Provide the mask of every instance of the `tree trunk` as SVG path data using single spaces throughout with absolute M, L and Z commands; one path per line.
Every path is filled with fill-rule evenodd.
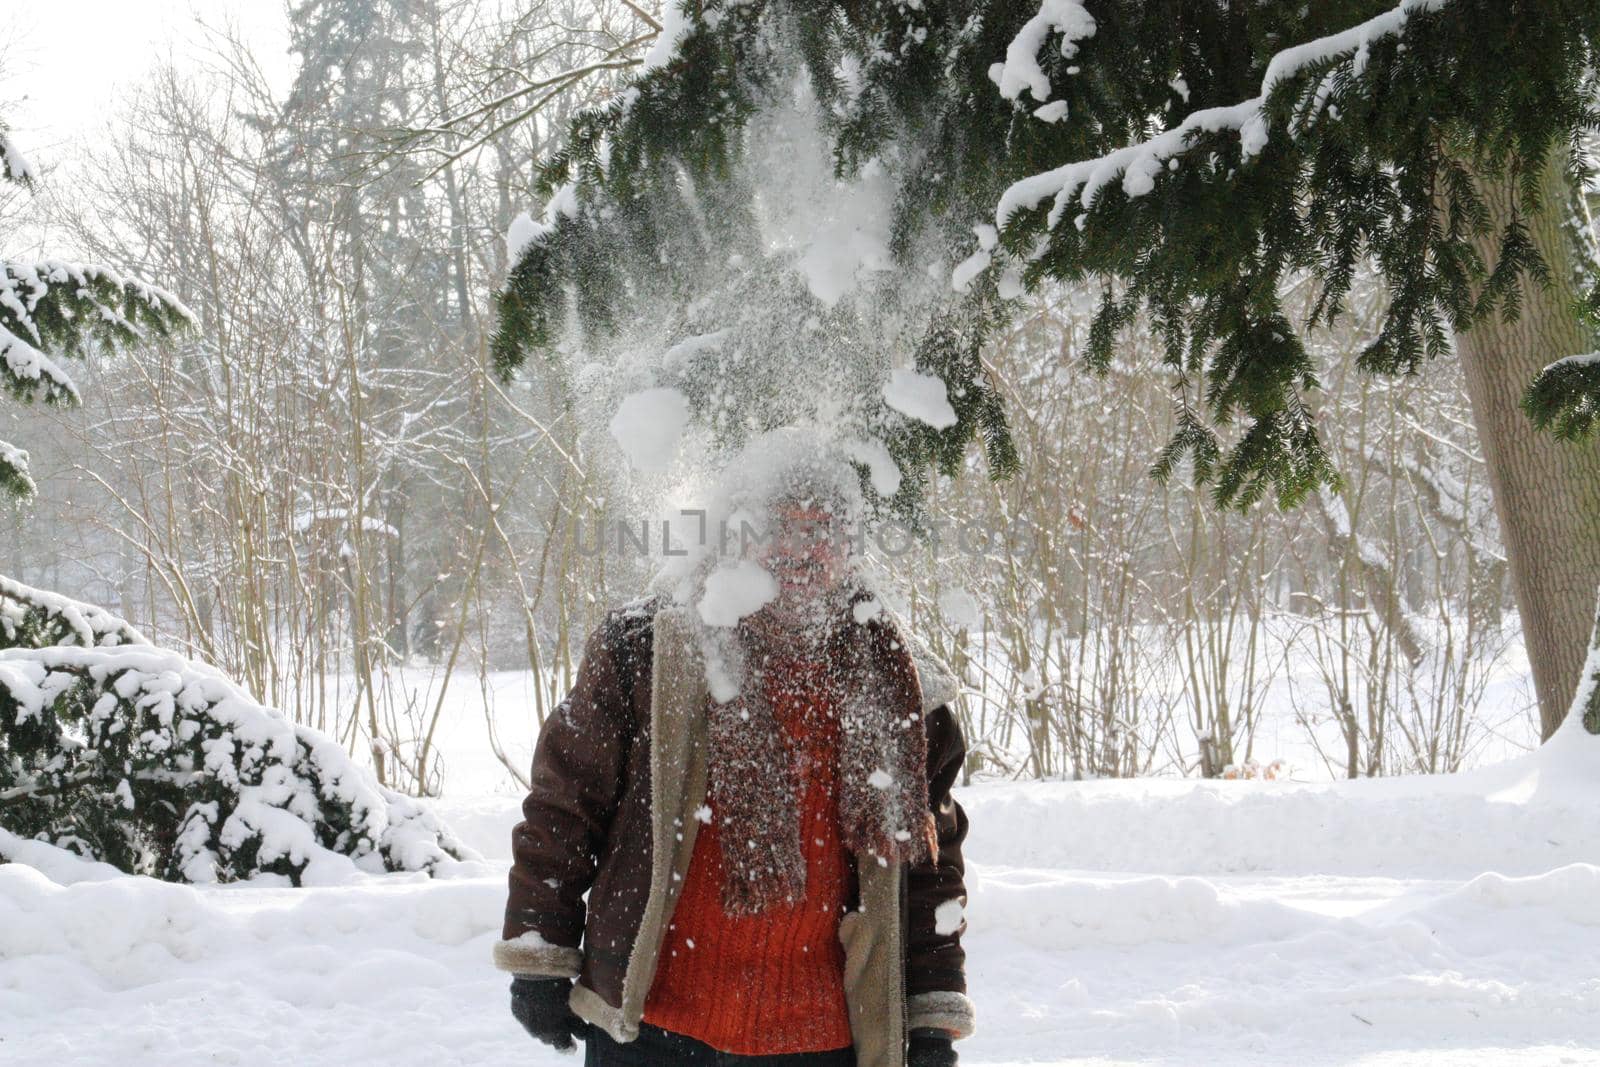
M 1576 249 L 1562 224 L 1575 195 L 1561 167 L 1561 153 L 1555 152 L 1540 181 L 1545 209 L 1526 223 L 1552 274 L 1549 288 L 1525 278 L 1522 314 L 1512 323 L 1494 317 L 1457 336 L 1456 342 L 1506 550 L 1512 585 L 1539 700 L 1542 736 L 1548 738 L 1560 724 L 1573 700 L 1593 621 L 1594 591 L 1600 583 L 1600 443 L 1563 443 L 1537 429 L 1519 406 L 1523 393 L 1542 368 L 1557 359 L 1593 349 L 1592 340 L 1573 314 Z M 1492 264 L 1499 234 L 1514 215 L 1517 200 L 1514 177 L 1480 178 L 1477 186 L 1490 214 L 1490 232 L 1476 241 L 1486 263 Z

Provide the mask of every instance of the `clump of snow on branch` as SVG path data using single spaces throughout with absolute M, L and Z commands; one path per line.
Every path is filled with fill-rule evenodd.
M 89 338 L 113 344 L 143 341 L 149 325 L 164 333 L 175 326 L 195 321 L 191 312 L 170 293 L 103 267 L 47 259 L 29 262 L 0 259 L 0 387 L 18 399 L 66 405 L 79 404 L 79 394 L 69 374 L 43 350 L 52 344 L 76 356 Z M 38 490 L 30 473 L 28 452 L 0 439 L 0 495 L 29 498 Z M 35 170 L 0 123 L 0 179 L 31 186 L 38 176 Z
M 685 9 L 682 0 L 668 0 L 662 7 L 660 32 L 643 58 L 642 65 L 645 70 L 651 70 L 667 65 L 676 54 L 680 41 L 693 28 L 693 19 Z
M 528 212 L 522 212 L 516 217 L 508 228 L 506 236 L 508 262 L 514 265 L 524 256 L 529 249 L 546 239 L 557 227 L 561 218 L 575 216 L 578 211 L 575 186 L 569 183 L 559 188 L 546 204 L 541 220 L 534 220 Z
M 1069 107 L 1066 101 L 1054 101 L 1033 110 L 1033 114 L 1036 119 L 1051 124 L 1055 124 L 1066 118 L 1069 111 Z
M 1600 352 L 1563 357 L 1545 366 L 1531 385 L 1525 401 L 1529 413 L 1541 428 L 1553 429 L 1558 438 L 1581 440 L 1589 437 L 1600 420 Z
M 69 322 L 77 337 L 65 345 L 70 352 L 89 335 L 117 343 L 137 342 L 147 337 L 142 320 L 163 323 L 194 321 L 192 313 L 170 293 L 103 267 L 50 260 L 27 262 L 0 260 L 0 387 L 24 400 L 70 405 L 79 403 L 79 393 L 69 374 L 43 350 L 48 337 L 37 316 L 47 307 L 56 325 L 49 340 L 60 343 L 61 321 Z M 34 492 L 26 451 L 0 440 L 0 487 L 27 496 Z
M 1023 27 L 1008 46 L 1005 61 L 994 65 L 988 73 L 1006 99 L 1016 100 L 1026 88 L 1039 103 L 1049 100 L 1051 93 L 1050 80 L 1038 63 L 1038 55 L 1052 32 L 1061 34 L 1060 53 L 1065 59 L 1077 55 L 1078 42 L 1093 37 L 1098 25 L 1080 0 L 1043 0 L 1040 10 Z M 1056 121 L 1060 115 L 1045 120 Z
M 22 497 L 31 497 L 37 490 L 36 484 L 29 474 L 30 458 L 26 451 L 0 439 L 0 487 L 10 484 Z
M 0 281 L 0 310 L 14 321 L 13 333 L 19 328 L 37 343 L 42 343 L 42 335 L 33 320 L 34 310 L 51 295 L 52 287 L 64 288 L 74 299 L 87 302 L 87 311 L 99 320 L 97 324 L 134 338 L 144 336 L 141 326 L 100 294 L 108 294 L 160 313 L 171 313 L 188 322 L 196 321 L 194 315 L 175 295 L 161 287 L 122 274 L 105 266 L 46 259 L 30 262 L 4 261 Z

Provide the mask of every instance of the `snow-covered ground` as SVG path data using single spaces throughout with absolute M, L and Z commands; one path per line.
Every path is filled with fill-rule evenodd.
M 1600 1056 L 1600 740 L 1574 735 L 1525 759 L 1459 776 L 1330 783 L 1147 781 L 973 786 L 960 794 L 971 815 L 969 969 L 981 1032 L 960 1046 L 963 1064 L 1589 1064 Z M 52 853 L 0 867 L 0 1063 L 17 1067 L 102 1064 L 407 1065 L 573 1064 L 527 1040 L 506 1011 L 505 980 L 487 962 L 499 923 L 514 798 L 484 794 L 441 802 L 441 813 L 487 858 L 437 880 L 399 874 L 321 888 L 191 888 L 132 878 Z

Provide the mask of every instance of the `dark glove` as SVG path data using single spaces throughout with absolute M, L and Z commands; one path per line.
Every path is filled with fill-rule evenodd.
M 531 1036 L 559 1051 L 572 1051 L 576 1047 L 574 1038 L 586 1036 L 588 1025 L 571 1010 L 567 1000 L 573 984 L 567 978 L 535 978 L 515 977 L 511 983 L 511 1010 L 516 1019 Z
M 936 1029 L 917 1028 L 911 1031 L 909 1038 L 909 1048 L 906 1067 L 956 1067 L 958 1058 L 953 1046 L 953 1040 L 947 1032 Z

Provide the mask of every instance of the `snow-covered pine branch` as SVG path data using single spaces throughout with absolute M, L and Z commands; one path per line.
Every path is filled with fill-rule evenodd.
M 69 373 L 48 353 L 52 350 L 72 356 L 82 356 L 91 340 L 110 346 L 135 344 L 166 336 L 194 320 L 191 312 L 170 292 L 102 266 L 54 260 L 19 262 L 0 259 L 0 387 L 20 401 L 76 405 L 80 395 Z M 34 490 L 26 451 L 0 440 L 0 489 L 15 497 L 29 497 Z
M 1374 16 L 1360 4 L 1323 4 L 1295 19 L 1269 10 L 1221 15 L 1200 4 L 1182 8 L 1192 34 L 1235 36 L 1248 30 L 1254 55 L 1246 68 L 1222 51 L 1126 53 L 1130 36 L 1143 45 L 1135 5 L 1092 4 L 1092 21 L 1070 0 L 1032 1 L 1036 16 L 1012 31 L 989 78 L 1008 107 L 1027 167 L 992 198 L 993 224 L 978 227 L 977 247 L 949 273 L 951 288 L 979 302 L 1002 300 L 1046 279 L 1108 282 L 1087 353 L 1090 366 L 1105 367 L 1118 340 L 1141 311 L 1157 324 L 1173 374 L 1200 387 L 1207 398 L 1204 424 L 1162 456 L 1206 452 L 1217 461 L 1199 464 L 1221 501 L 1248 505 L 1269 490 L 1288 506 L 1336 478 L 1328 453 L 1303 412 L 1317 369 L 1299 333 L 1340 316 L 1356 274 L 1374 268 L 1390 296 L 1362 356 L 1363 370 L 1406 373 L 1450 349 L 1450 340 L 1495 317 L 1515 318 L 1547 271 L 1547 251 L 1531 223 L 1547 197 L 1517 176 L 1561 167 L 1575 131 L 1591 127 L 1600 21 L 1595 8 L 1557 1 L 1496 4 L 1480 0 L 1403 0 Z M 1311 277 L 1317 295 L 1301 321 L 1291 321 L 1278 294 L 1294 272 Z M 1485 208 L 1485 182 L 1513 182 L 1518 202 L 1497 219 Z M 1218 428 L 1239 425 L 1244 435 L 1224 451 Z M 1024 94 L 1057 111 L 1029 116 Z M 1148 75 L 1124 73 L 1140 60 L 1154 64 Z
M 1258 95 L 1233 105 L 1208 108 L 1192 113 L 1170 130 L 1096 158 L 1075 161 L 1015 182 L 1003 193 L 995 212 L 995 226 L 1003 232 L 1014 215 L 1052 198 L 1047 227 L 1055 228 L 1076 199 L 1083 212 L 1090 210 L 1105 187 L 1120 179 L 1121 190 L 1132 199 L 1153 191 L 1156 177 L 1206 133 L 1236 132 L 1246 159 L 1259 154 L 1270 136 L 1271 121 L 1266 108 L 1274 91 L 1307 69 L 1346 57 L 1357 77 L 1365 67 L 1370 46 L 1378 40 L 1403 35 L 1413 13 L 1439 10 L 1452 0 L 1403 0 L 1397 7 L 1351 28 L 1283 50 L 1269 61 Z M 994 78 L 1002 94 L 1014 99 L 1027 84 L 1038 101 L 1049 99 L 1049 83 L 1037 66 L 1037 53 L 1045 38 L 1041 26 L 1062 32 L 1063 54 L 1071 55 L 1077 40 L 1093 35 L 1093 21 L 1075 0 L 1046 0 L 1039 17 L 1019 34 L 1004 64 L 998 65 Z M 1301 114 L 1300 128 L 1321 117 L 1321 110 Z M 1081 229 L 1088 217 L 1081 213 L 1073 218 Z M 1319 92 L 1318 101 L 1326 105 L 1327 93 Z M 982 248 L 972 259 L 989 257 Z M 1087 18 L 1087 30 L 1079 23 Z
M 1039 53 L 1052 32 L 1060 35 L 1059 51 L 1063 58 L 1071 58 L 1077 54 L 1079 41 L 1092 37 L 1099 27 L 1081 0 L 1042 0 L 1039 12 L 1025 24 L 1008 46 L 1004 62 L 994 64 L 989 73 L 1003 97 L 1015 101 L 1026 88 L 1037 102 L 1043 103 L 1051 98 L 1050 78 L 1039 64 Z
M 0 125 L 0 179 L 7 180 L 27 185 L 36 179 L 36 173 L 32 165 L 2 122 Z
M 0 367 L 4 368 L 6 385 L 13 395 L 27 402 L 42 400 L 47 403 L 76 404 L 81 399 L 75 384 L 63 368 L 27 341 L 0 325 Z
M 29 453 L 0 438 L 0 494 L 22 499 L 30 498 L 38 489 L 29 472 Z
M 174 328 L 194 322 L 194 316 L 175 295 L 159 287 L 101 265 L 46 259 L 35 261 L 0 260 L 0 328 L 36 347 L 58 347 L 70 355 L 81 355 L 89 339 L 108 344 L 130 344 L 168 335 Z

